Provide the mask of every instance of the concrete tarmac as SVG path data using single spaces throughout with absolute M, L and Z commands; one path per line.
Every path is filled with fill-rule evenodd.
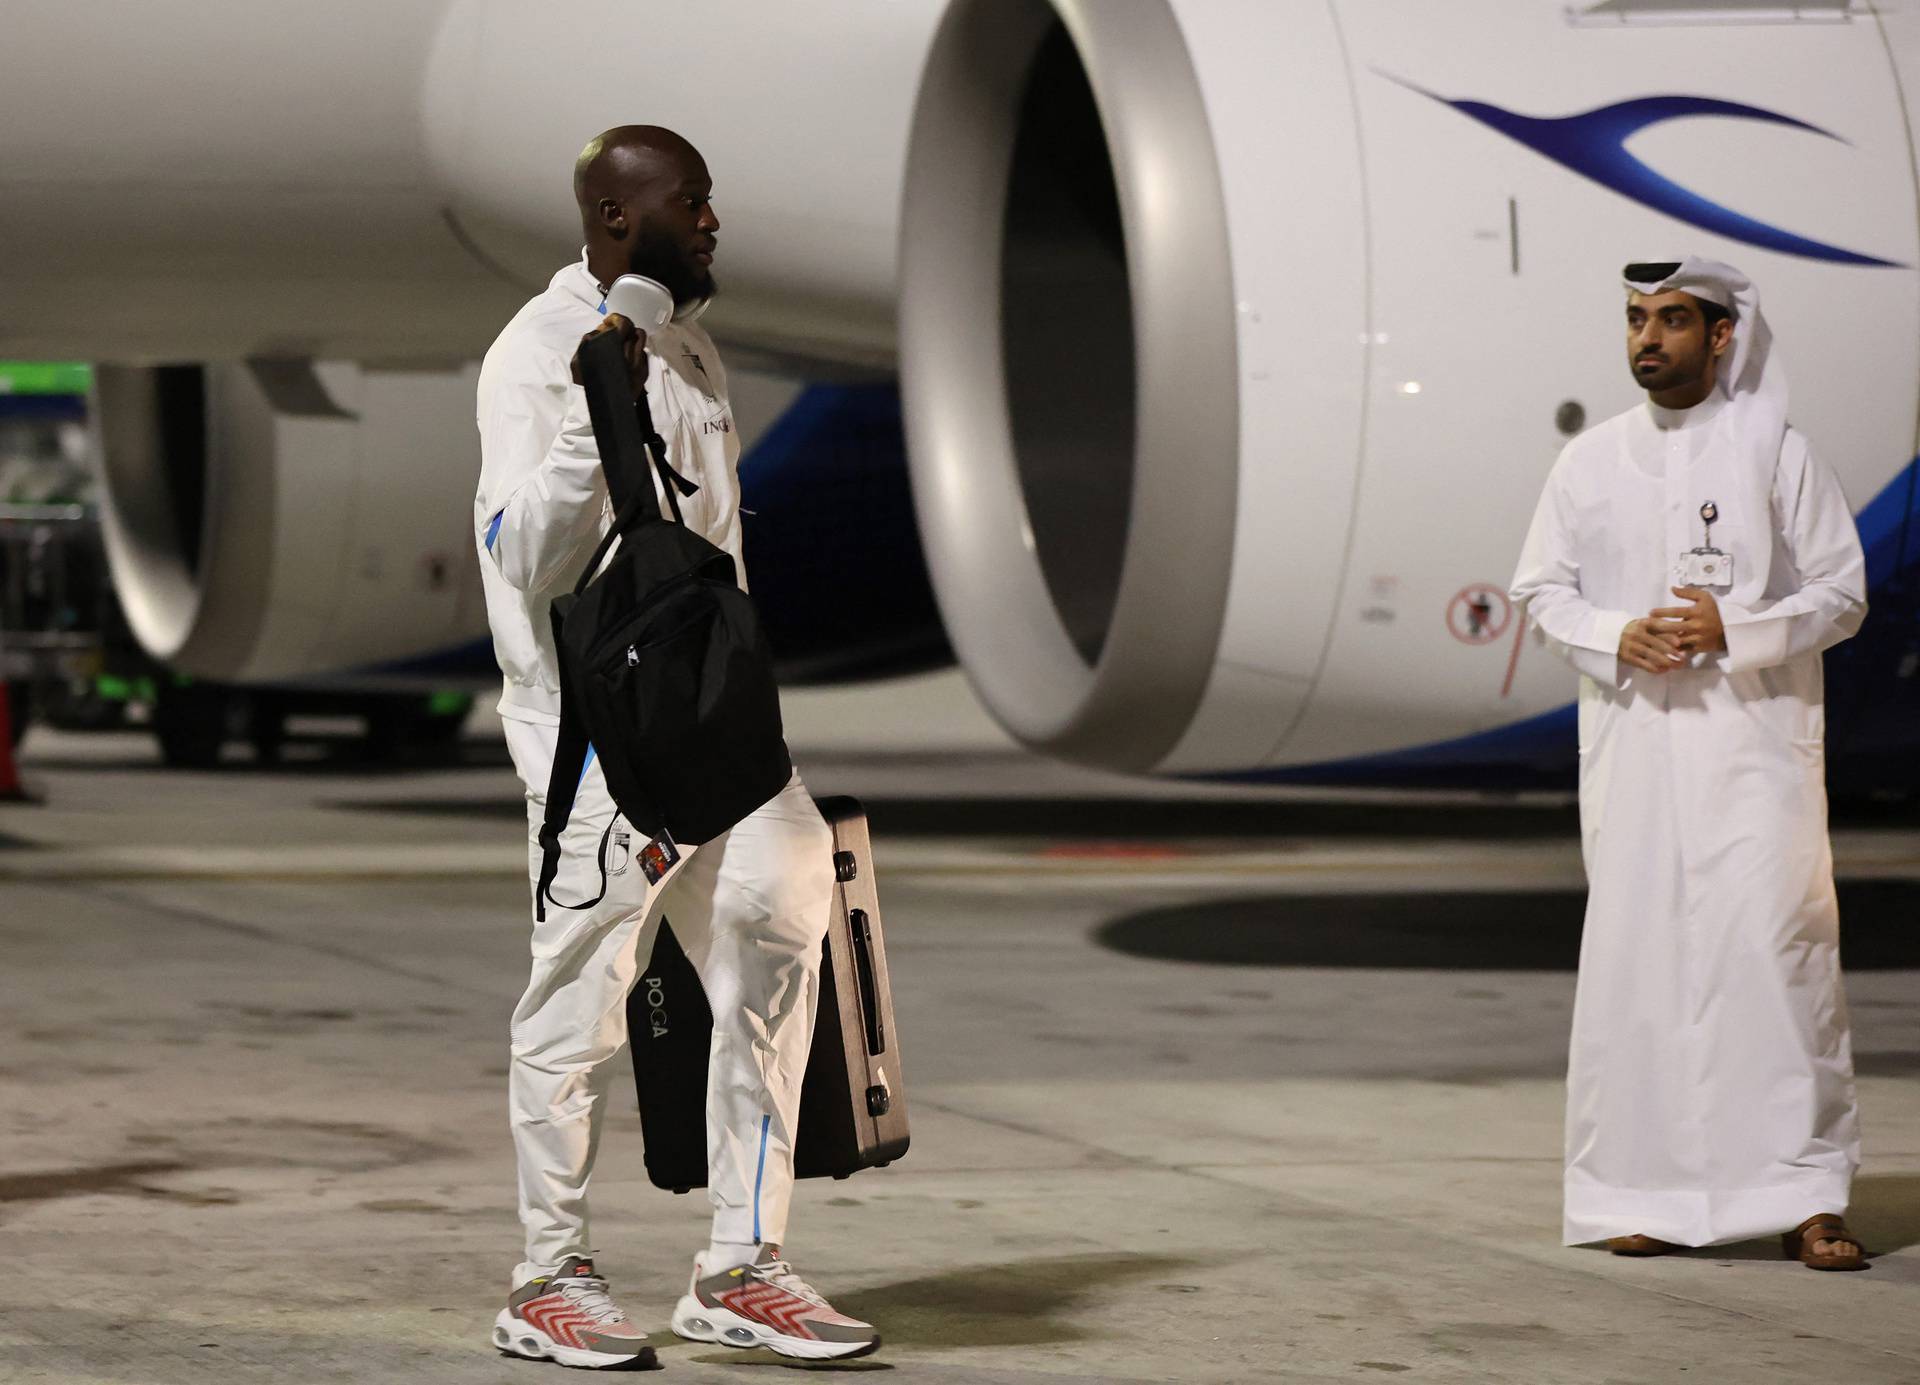
M 984 746 L 945 755 L 805 749 L 801 764 L 815 792 L 859 792 L 871 809 L 913 1125 L 913 1150 L 893 1168 L 799 1188 L 788 1248 L 804 1274 L 886 1337 L 880 1355 L 841 1368 L 958 1385 L 1049 1381 L 1912 1382 L 1920 1379 L 1920 930 L 1920 823 L 1910 813 L 1847 819 L 1837 832 L 1868 1152 L 1851 1219 L 1877 1256 L 1868 1274 L 1812 1274 L 1761 1242 L 1638 1262 L 1558 1245 L 1561 1087 L 1581 902 L 1577 838 L 1565 803 L 1345 798 L 1151 787 L 1051 768 Z M 506 1019 L 525 976 L 524 808 L 499 746 L 483 737 L 454 765 L 391 770 L 330 753 L 275 771 L 164 772 L 141 736 L 35 734 L 25 765 L 46 804 L 0 807 L 0 1232 L 14 1273 L 0 1310 L 0 1381 L 179 1385 L 258 1381 L 534 1383 L 558 1370 L 497 1356 L 486 1339 L 519 1247 L 504 1108 Z M 766 1380 L 793 1363 L 676 1341 L 665 1323 L 706 1227 L 705 1201 L 652 1189 L 623 1079 L 593 1185 L 600 1263 L 679 1381 Z

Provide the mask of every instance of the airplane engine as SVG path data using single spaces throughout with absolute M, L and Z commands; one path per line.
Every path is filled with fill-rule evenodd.
M 1022 741 L 1055 755 L 1131 770 L 1259 762 L 1303 706 L 1327 643 L 1361 443 L 1367 266 L 1356 137 L 1337 36 L 1325 7 L 1171 5 L 1162 0 L 956 0 L 932 44 L 913 125 L 902 214 L 900 357 L 919 516 L 947 629 L 982 698 Z M 1247 464 L 1250 456 L 1283 445 L 1297 461 L 1285 469 Z
M 271 360 L 155 367 L 97 366 L 95 410 L 101 432 L 103 527 L 119 594 L 133 632 L 149 652 L 179 672 L 225 683 L 315 682 L 373 688 L 490 685 L 495 673 L 470 524 L 478 448 L 473 417 L 477 363 L 445 370 Z M 797 394 L 788 382 L 744 372 L 734 377 L 734 401 L 753 416 L 756 435 L 741 467 L 751 569 L 783 682 L 793 684 L 898 675 L 950 662 L 918 549 L 902 460 L 898 397 L 889 385 L 819 386 Z
M 390 666 L 486 639 L 486 621 L 470 531 L 473 388 L 477 367 L 388 369 L 296 360 L 153 367 L 103 366 L 96 373 L 96 409 L 103 445 L 103 527 L 126 617 L 146 649 L 181 672 L 224 682 L 267 682 L 325 675 L 373 677 Z

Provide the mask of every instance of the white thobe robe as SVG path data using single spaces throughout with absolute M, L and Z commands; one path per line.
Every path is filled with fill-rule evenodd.
M 1693 1247 L 1781 1232 L 1817 1212 L 1844 1212 L 1860 1151 L 1848 1019 L 1842 988 L 1824 783 L 1823 650 L 1855 633 L 1865 612 L 1865 566 L 1856 528 L 1837 480 L 1790 428 L 1773 459 L 1736 444 L 1729 402 L 1721 394 L 1687 412 L 1640 406 L 1575 438 L 1556 463 L 1537 510 L 1511 591 L 1543 639 L 1581 673 L 1578 708 L 1582 842 L 1589 889 L 1569 1058 L 1563 1230 L 1567 1245 L 1638 1233 Z M 1686 605 L 1671 593 L 1677 556 L 1703 544 L 1702 503 L 1718 507 L 1711 541 L 1734 557 L 1732 588 L 1716 589 L 1728 647 L 1656 676 L 1617 660 L 1622 627 L 1657 607 Z

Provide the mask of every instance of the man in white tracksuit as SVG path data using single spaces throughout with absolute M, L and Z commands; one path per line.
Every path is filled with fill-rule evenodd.
M 1788 1252 L 1816 1269 L 1864 1269 L 1868 1261 L 1842 1222 L 1859 1156 L 1859 1136 L 1826 815 L 1822 651 L 1855 633 L 1865 613 L 1864 559 L 1851 513 L 1835 477 L 1787 422 L 1786 382 L 1752 283 L 1728 265 L 1694 259 L 1627 267 L 1629 363 L 1650 401 L 1574 438 L 1552 469 L 1511 588 L 1544 640 L 1579 671 L 1580 806 L 1589 895 L 1570 1048 L 1564 1198 L 1565 1243 L 1604 1240 L 1617 1254 L 1646 1255 L 1784 1232 Z
M 617 1054 L 627 1037 L 624 1004 L 663 914 L 702 979 L 714 1017 L 707 1126 L 713 1230 L 671 1324 L 680 1336 L 820 1358 L 864 1354 L 879 1345 L 872 1327 L 835 1311 L 780 1258 L 791 1191 L 794 1130 L 817 998 L 817 968 L 834 885 L 830 833 L 796 774 L 783 791 L 723 836 L 692 850 L 655 883 L 641 854 L 648 843 L 619 818 L 597 763 L 589 761 L 565 832 L 553 899 L 579 903 L 604 893 L 590 908 L 550 907 L 531 931 L 532 978 L 512 1017 L 509 1095 L 526 1250 L 492 1334 L 502 1351 L 591 1367 L 645 1364 L 653 1355 L 592 1264 L 585 1196 Z M 683 138 L 654 126 L 611 129 L 588 144 L 574 170 L 587 247 L 507 325 L 485 358 L 477 394 L 483 465 L 475 506 L 476 537 L 496 654 L 505 678 L 500 713 L 529 805 L 529 878 L 538 884 L 541 826 L 561 711 L 549 603 L 572 588 L 612 515 L 585 398 L 572 365 L 583 336 L 613 330 L 623 337 L 635 389 L 644 389 L 673 468 L 699 487 L 680 502 L 685 522 L 741 562 L 736 438 L 719 354 L 695 319 L 714 290 L 710 270 L 718 229 L 705 162 Z M 654 279 L 673 295 L 676 319 L 649 335 L 604 307 L 612 280 L 632 272 Z

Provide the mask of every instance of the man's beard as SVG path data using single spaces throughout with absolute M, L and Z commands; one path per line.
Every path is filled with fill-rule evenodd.
M 1689 386 L 1698 383 L 1701 377 L 1700 370 L 1689 371 L 1684 363 L 1668 360 L 1657 363 L 1651 374 L 1643 374 L 1638 362 L 1632 363 L 1631 368 L 1636 383 L 1645 390 L 1651 393 Z
M 679 307 L 713 296 L 717 290 L 710 272 L 703 267 L 691 264 L 684 250 L 667 237 L 643 232 L 636 239 L 629 257 L 629 270 L 654 280 L 667 289 Z

